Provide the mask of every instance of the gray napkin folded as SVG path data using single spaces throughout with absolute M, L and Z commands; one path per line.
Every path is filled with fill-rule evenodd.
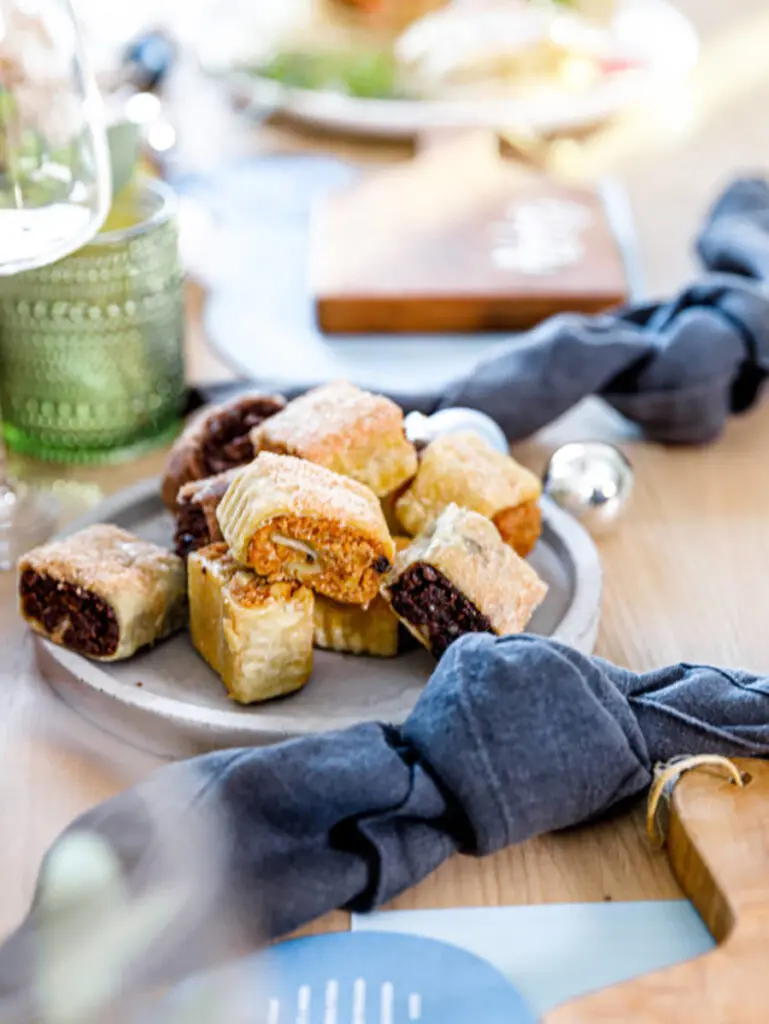
M 145 783 L 83 815 L 68 831 L 97 833 L 113 848 L 134 896 L 184 885 L 185 896 L 176 929 L 165 931 L 162 950 L 148 949 L 138 972 L 145 984 L 178 976 L 225 956 L 236 934 L 241 942 L 280 936 L 337 907 L 370 910 L 418 882 L 456 851 L 482 857 L 513 843 L 605 815 L 648 787 L 655 762 L 680 754 L 712 753 L 758 756 L 769 754 L 769 680 L 738 671 L 682 664 L 639 675 L 541 638 L 527 635 L 501 638 L 478 634 L 461 638 L 445 654 L 403 728 L 371 723 L 263 748 L 222 751 L 163 768 Z M 43 904 L 38 899 L 20 930 L 0 950 L 0 1000 L 30 981 Z
M 598 395 L 639 427 L 649 439 L 667 443 L 704 443 L 719 435 L 730 413 L 744 411 L 754 403 L 769 369 L 769 187 L 763 180 L 743 178 L 730 186 L 709 213 L 697 244 L 705 274 L 668 302 L 642 305 L 595 317 L 566 314 L 551 318 L 533 330 L 514 337 L 468 375 L 450 384 L 440 395 L 410 392 L 407 383 L 391 396 L 406 409 L 430 413 L 445 407 L 460 406 L 482 410 L 497 421 L 511 440 L 526 437 L 564 413 L 587 395 Z M 205 398 L 221 397 L 221 389 L 204 389 Z

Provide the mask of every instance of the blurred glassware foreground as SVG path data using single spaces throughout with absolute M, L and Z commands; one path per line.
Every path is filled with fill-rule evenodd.
M 53 461 L 84 463 L 111 461 L 138 453 L 162 442 L 177 430 L 184 397 L 182 276 L 179 263 L 175 197 L 164 184 L 144 177 L 131 184 L 116 200 L 103 229 L 89 244 L 57 264 L 0 281 L 0 405 L 4 408 L 6 440 L 15 450 Z
M 58 261 L 91 239 L 104 222 L 111 200 L 108 148 L 102 104 L 69 0 L 0 0 L 0 281 L 13 283 L 15 275 Z M 55 505 L 47 495 L 9 480 L 0 424 L 0 570 L 12 569 L 19 554 L 51 533 L 55 517 Z M 0 353 L 0 389 L 6 397 L 13 392 L 7 368 Z

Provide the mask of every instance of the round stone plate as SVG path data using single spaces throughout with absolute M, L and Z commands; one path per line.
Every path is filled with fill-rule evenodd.
M 372 719 L 401 724 L 411 711 L 435 664 L 428 652 L 419 649 L 390 660 L 316 651 L 312 679 L 301 693 L 247 708 L 231 702 L 218 678 L 195 652 L 187 634 L 181 634 L 127 661 L 113 664 L 96 663 L 36 637 L 38 660 L 44 674 L 67 704 L 107 731 L 143 749 L 166 756 L 182 757 L 217 748 L 266 744 L 318 731 L 342 728 Z M 530 623 L 530 631 L 559 640 L 586 653 L 592 652 L 599 620 L 602 576 L 598 552 L 582 527 L 548 500 L 543 498 L 544 533 L 530 560 L 550 588 L 548 596 Z M 159 498 L 159 479 L 149 479 L 115 495 L 72 525 L 67 533 L 98 522 L 114 523 L 146 539 L 170 546 L 173 525 Z

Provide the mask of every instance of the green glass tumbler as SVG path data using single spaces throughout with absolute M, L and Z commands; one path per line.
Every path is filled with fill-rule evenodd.
M 183 282 L 179 260 L 175 196 L 165 185 L 152 178 L 140 178 L 119 195 L 103 228 L 88 245 L 58 263 L 40 269 L 0 279 L 0 399 L 6 442 L 15 450 L 47 460 L 80 463 L 106 462 L 137 454 L 165 441 L 178 430 L 184 397 L 183 336 Z

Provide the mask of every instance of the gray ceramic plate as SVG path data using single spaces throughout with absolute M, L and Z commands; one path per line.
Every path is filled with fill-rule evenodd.
M 102 665 L 36 638 L 39 663 L 44 674 L 66 703 L 107 731 L 139 747 L 165 756 L 182 757 L 217 748 L 266 744 L 318 731 L 342 728 L 364 721 L 402 722 L 413 707 L 435 664 L 426 651 L 417 650 L 391 660 L 316 652 L 313 678 L 300 694 L 252 707 L 241 707 L 229 701 L 219 680 L 194 651 L 187 635 L 180 635 L 124 663 Z M 530 625 L 530 631 L 558 639 L 588 654 L 593 649 L 600 615 L 601 569 L 598 554 L 589 536 L 571 517 L 544 499 L 544 532 L 531 561 L 551 589 Z M 68 533 L 99 521 L 115 523 L 147 539 L 169 545 L 173 523 L 159 501 L 159 480 L 151 479 L 118 493 L 73 525 Z

